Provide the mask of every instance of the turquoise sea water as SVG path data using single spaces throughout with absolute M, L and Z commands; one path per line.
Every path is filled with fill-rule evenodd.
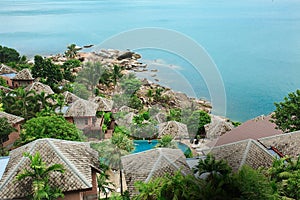
M 163 1 L 149 0 L 44 0 L 0 0 L 0 44 L 14 48 L 27 55 L 59 53 L 63 52 L 68 44 L 75 43 L 79 45 L 94 44 L 99 44 L 108 38 L 121 32 L 137 28 L 150 27 L 156 27 L 174 30 L 184 34 L 198 42 L 208 53 L 217 65 L 223 79 L 227 97 L 227 116 L 235 120 L 244 121 L 258 115 L 270 113 L 274 109 L 273 102 L 280 101 L 289 92 L 295 91 L 300 85 L 300 0 L 294 0 L 205 0 L 167 0 Z M 202 79 L 194 74 L 189 63 L 179 57 L 166 52 L 151 50 L 139 50 L 145 60 L 157 60 L 165 65 L 156 66 L 162 75 L 159 79 L 165 84 L 174 88 L 203 98 L 210 99 L 210 95 Z M 186 78 L 191 86 L 191 90 L 169 76 L 170 68 L 166 67 L 171 65 L 174 72 Z

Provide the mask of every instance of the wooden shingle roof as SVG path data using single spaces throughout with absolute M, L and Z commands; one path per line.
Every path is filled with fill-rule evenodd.
M 7 118 L 8 122 L 11 124 L 16 124 L 20 122 L 24 121 L 24 118 L 14 115 L 4 112 L 0 112 L 0 118 Z
M 295 159 L 300 155 L 300 146 L 299 148 L 300 142 L 300 131 L 296 131 L 296 132 L 287 133 L 261 138 L 259 140 L 262 144 L 266 146 L 267 148 L 274 147 L 278 150 L 285 156 L 290 156 Z
M 188 130 L 186 125 L 182 123 L 175 121 L 167 121 L 169 122 L 165 122 L 158 125 L 159 126 L 158 137 L 160 138 L 165 135 L 172 135 L 174 139 L 181 138 L 189 138 Z
M 178 149 L 160 148 L 150 150 L 146 151 L 121 157 L 121 161 L 123 166 L 128 191 L 132 195 L 136 194 L 134 186 L 134 182 L 139 181 L 148 182 L 153 178 L 160 177 L 167 173 L 172 174 L 179 170 L 185 175 L 191 174 L 191 171 L 188 165 L 187 165 L 185 157 L 182 151 Z
M 90 148 L 88 143 L 68 141 L 55 139 L 38 139 L 14 150 L 10 152 L 10 159 L 0 182 L 0 199 L 6 199 L 21 198 L 26 196 L 30 190 L 30 179 L 26 179 L 21 181 L 16 181 L 16 177 L 18 173 L 22 172 L 23 169 L 29 168 L 30 162 L 28 158 L 23 157 L 23 153 L 27 152 L 32 155 L 39 152 L 43 160 L 47 166 L 54 164 L 61 164 L 64 166 L 65 170 L 64 174 L 53 172 L 50 176 L 49 180 L 51 185 L 59 186 L 63 192 L 88 189 L 92 188 L 92 168 L 99 171 L 98 166 L 98 154 L 94 150 Z
M 43 92 L 47 95 L 54 94 L 54 93 L 50 86 L 47 85 L 39 82 L 35 82 L 31 84 L 26 87 L 25 90 L 28 91 L 34 90 L 36 93 L 37 94 L 41 94 Z
M 17 72 L 8 66 L 3 64 L 0 64 L 0 74 L 4 74 L 17 73 Z
M 67 117 L 89 117 L 96 116 L 96 112 L 98 107 L 98 105 L 93 102 L 82 99 L 78 99 L 78 100 L 71 104 L 69 108 L 66 112 L 64 116 Z
M 81 98 L 76 95 L 68 91 L 65 91 L 63 94 L 65 103 L 68 104 L 69 104 L 73 103 L 77 100 Z
M 101 111 L 112 111 L 113 105 L 113 101 L 109 99 L 97 96 L 98 97 L 95 97 L 92 101 L 97 104 L 98 104 L 98 109 L 96 110 Z
M 13 80 L 34 80 L 34 78 L 33 78 L 31 73 L 29 69 L 25 68 L 27 69 L 24 69 L 17 73 L 15 77 L 14 76 Z
M 267 149 L 258 142 L 254 140 L 250 139 L 246 140 L 223 145 L 214 147 L 213 148 L 208 150 L 204 150 L 205 154 L 212 153 L 210 154 L 214 155 L 217 160 L 221 160 L 222 159 L 227 160 L 229 165 L 233 168 L 234 171 L 236 171 L 245 164 L 249 165 L 250 166 L 255 169 L 257 169 L 260 167 L 268 167 L 272 165 L 274 157 L 272 155 Z

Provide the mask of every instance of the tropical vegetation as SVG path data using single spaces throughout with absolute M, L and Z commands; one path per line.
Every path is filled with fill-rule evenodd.
M 27 191 L 29 192 L 29 194 L 28 198 L 34 200 L 52 200 L 56 199 L 60 197 L 64 197 L 62 190 L 58 187 L 50 185 L 49 179 L 51 173 L 56 172 L 60 173 L 64 173 L 65 170 L 62 164 L 54 164 L 50 166 L 47 166 L 45 162 L 43 160 L 39 152 L 35 152 L 37 153 L 33 155 L 31 155 L 28 153 L 24 153 L 24 156 L 30 160 L 30 167 L 29 169 L 25 169 L 17 175 L 16 179 L 19 181 L 24 181 L 30 179 L 32 183 L 31 186 L 31 191 Z

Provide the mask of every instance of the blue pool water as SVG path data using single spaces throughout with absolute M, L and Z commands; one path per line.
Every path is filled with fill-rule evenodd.
M 148 142 L 148 140 L 134 140 L 135 150 L 131 153 L 137 153 L 152 149 L 157 145 L 158 141 L 156 140 L 151 140 L 151 143 Z M 184 154 L 189 148 L 189 147 L 182 143 L 178 142 L 177 145 L 178 143 L 178 147 Z
M 0 0 L 0 45 L 12 47 L 27 55 L 61 53 L 65 51 L 68 44 L 75 43 L 79 45 L 98 44 L 112 36 L 132 29 L 148 27 L 158 27 L 177 31 L 186 35 L 204 47 L 216 64 L 223 79 L 227 97 L 227 116 L 234 120 L 243 121 L 262 114 L 267 114 L 274 110 L 274 103 L 282 100 L 284 96 L 300 87 L 300 0 L 183 0 L 179 1 L 173 0 L 156 1 L 150 0 L 62 0 Z M 140 52 L 145 60 L 161 60 L 167 64 L 181 67 L 177 72 L 189 80 L 197 97 L 211 98 L 201 77 L 195 76 L 188 62 L 161 51 L 154 51 L 142 50 Z M 177 79 L 170 80 L 169 69 L 165 70 L 161 67 L 159 71 L 164 73 L 164 77 L 159 77 L 160 81 L 177 90 L 188 92 Z

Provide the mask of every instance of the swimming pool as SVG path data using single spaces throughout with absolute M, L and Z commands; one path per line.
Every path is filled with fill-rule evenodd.
M 159 140 L 151 140 L 151 143 L 148 142 L 148 140 L 134 140 L 135 150 L 131 153 L 137 153 L 152 149 L 153 148 L 157 145 L 158 141 Z M 178 148 L 184 153 L 189 150 L 190 150 L 188 146 L 180 142 L 177 142 Z

